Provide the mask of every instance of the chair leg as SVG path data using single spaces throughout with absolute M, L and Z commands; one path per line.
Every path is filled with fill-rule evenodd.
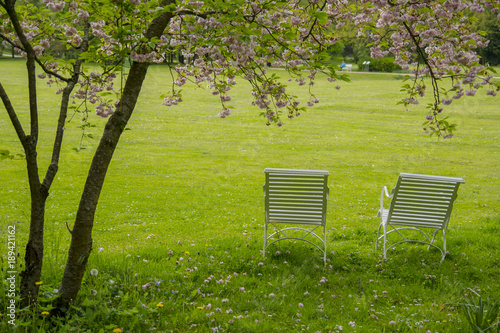
M 263 256 L 265 257 L 265 253 L 267 241 L 267 230 L 268 226 L 266 221 L 265 223 L 264 238 Z
M 327 245 L 326 240 L 327 242 L 326 235 L 326 225 L 324 225 L 324 264 L 326 267 L 326 257 Z
M 376 250 L 378 250 L 378 245 L 379 239 L 380 229 L 382 226 L 382 222 L 379 226 L 377 233 L 376 244 Z
M 384 240 L 384 260 L 386 260 L 387 259 L 386 252 L 387 234 L 386 230 L 386 226 L 387 225 L 383 224 Z
M 446 247 L 446 231 L 444 230 L 442 230 L 443 234 L 443 254 L 441 262 L 442 261 L 446 258 L 445 257 L 447 252 Z

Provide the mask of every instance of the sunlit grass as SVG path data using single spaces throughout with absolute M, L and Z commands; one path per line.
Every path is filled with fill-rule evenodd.
M 257 108 L 250 106 L 249 87 L 242 81 L 232 92 L 234 111 L 230 117 L 220 120 L 218 100 L 203 88 L 184 87 L 184 103 L 170 109 L 161 105 L 162 88 L 170 83 L 170 75 L 164 66 L 153 66 L 150 71 L 134 114 L 119 144 L 108 173 L 95 220 L 93 251 L 80 295 L 65 324 L 60 324 L 59 331 L 109 332 L 118 327 L 131 332 L 210 331 L 215 328 L 229 332 L 320 331 L 375 332 L 387 331 L 434 332 L 468 332 L 467 322 L 455 305 L 470 287 L 498 300 L 500 171 L 499 100 L 480 92 L 475 97 L 455 102 L 445 111 L 459 127 L 456 137 L 448 141 L 428 137 L 420 126 L 426 114 L 424 104 L 407 111 L 398 105 L 400 76 L 351 74 L 352 83 L 342 83 L 340 91 L 321 78 L 312 91 L 321 102 L 297 119 L 285 121 L 285 127 L 266 126 Z M 424 173 L 465 178 L 452 214 L 447 240 L 450 253 L 440 266 L 440 253 L 422 246 L 404 245 L 390 252 L 388 262 L 383 262 L 374 245 L 381 186 L 393 186 L 400 172 Z M 300 243 L 284 243 L 271 247 L 266 258 L 262 257 L 264 211 L 262 187 L 265 167 L 275 167 L 330 170 L 330 196 L 328 204 L 328 264 L 324 268 L 320 252 Z M 67 126 L 59 171 L 47 202 L 44 270 L 40 309 L 17 313 L 20 325 L 49 327 L 41 312 L 53 297 L 60 281 L 71 236 L 64 225 L 73 223 L 88 167 L 99 140 L 85 139 L 80 152 L 79 114 Z M 29 224 L 29 196 L 24 159 L 1 160 L 0 183 L 1 231 L 10 223 L 17 224 L 17 250 L 23 255 Z M 47 169 L 56 122 L 57 100 L 52 90 L 40 82 L 41 115 L 39 153 L 41 174 Z M 1 80 L 24 124 L 28 128 L 26 87 L 23 63 L 0 60 Z M 0 111 L 0 148 L 15 154 L 23 152 L 5 111 Z M 91 134 L 98 138 L 106 121 L 94 116 Z M 309 90 L 291 87 L 306 102 Z M 0 304 L 6 303 L 5 290 L 1 290 Z M 1 329 L 8 326 L 2 313 Z M 97 269 L 98 275 L 90 275 L 90 269 Z

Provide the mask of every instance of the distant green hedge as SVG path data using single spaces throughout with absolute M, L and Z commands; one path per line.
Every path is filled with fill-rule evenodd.
M 363 68 L 363 62 L 366 61 L 370 61 L 369 67 L 369 71 L 372 72 L 392 72 L 396 70 L 401 70 L 402 68 L 398 65 L 394 63 L 395 58 L 387 57 L 383 57 L 385 58 L 375 59 L 364 59 L 359 61 L 358 63 L 358 67 L 361 71 Z

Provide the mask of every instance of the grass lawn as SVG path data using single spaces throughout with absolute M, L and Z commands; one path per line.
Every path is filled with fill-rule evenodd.
M 285 121 L 285 127 L 266 126 L 258 108 L 251 106 L 250 89 L 243 81 L 232 91 L 234 113 L 224 120 L 217 117 L 221 104 L 206 90 L 188 84 L 183 90 L 185 103 L 169 108 L 161 105 L 160 93 L 172 81 L 166 67 L 152 65 L 128 128 L 123 134 L 110 167 L 95 217 L 93 250 L 80 294 L 66 319 L 53 328 L 43 315 L 59 287 L 70 239 L 65 223 L 72 225 L 87 171 L 105 121 L 93 116 L 90 132 L 96 139 L 84 138 L 81 151 L 80 113 L 67 123 L 60 167 L 47 202 L 43 280 L 38 307 L 17 312 L 17 332 L 110 332 L 119 327 L 125 332 L 269 332 L 273 331 L 350 332 L 469 332 L 463 311 L 457 304 L 472 291 L 500 302 L 500 127 L 499 100 L 479 91 L 476 97 L 456 101 L 444 111 L 458 127 L 457 135 L 448 141 L 430 137 L 420 128 L 426 114 L 425 101 L 408 112 L 398 105 L 400 76 L 351 74 L 352 83 L 342 83 L 340 90 L 321 78 L 312 90 L 321 102 L 296 119 Z M 381 260 L 381 251 L 375 251 L 375 240 L 379 221 L 376 217 L 382 185 L 392 188 L 401 172 L 463 177 L 448 230 L 447 242 L 449 253 L 441 265 L 439 251 L 419 245 L 402 245 L 390 251 L 387 262 Z M 264 202 L 262 189 L 265 167 L 329 170 L 330 192 L 327 217 L 328 262 L 325 268 L 320 252 L 302 242 L 282 242 L 272 246 L 263 258 Z M 22 266 L 29 225 L 29 192 L 24 159 L 0 160 L 0 228 L 6 249 L 8 225 L 16 225 L 17 264 Z M 44 173 L 50 159 L 58 107 L 55 91 L 39 81 L 40 127 L 39 154 L 40 170 Z M 0 64 L 1 80 L 26 130 L 29 126 L 24 62 L 1 59 Z M 18 155 L 23 152 L 2 103 L 0 110 L 0 147 Z M 5 313 L 7 280 L 0 284 L 0 332 L 10 329 Z M 307 89 L 290 87 L 307 102 Z M 5 258 L 1 268 L 6 271 Z

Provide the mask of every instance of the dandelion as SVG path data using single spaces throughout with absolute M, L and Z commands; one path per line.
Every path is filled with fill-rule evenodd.
M 49 312 L 45 311 L 41 312 L 41 314 L 45 316 L 45 315 L 49 315 Z
M 97 291 L 92 289 L 91 292 L 91 293 L 93 296 L 97 295 Z
M 121 333 L 122 331 L 122 329 L 120 328 L 115 328 L 113 331 L 113 333 Z
M 157 307 L 161 307 L 159 308 L 163 307 L 163 303 L 161 302 L 157 304 Z
M 35 286 L 36 284 L 38 286 L 43 284 L 43 282 L 41 281 L 37 282 L 35 282 Z
M 191 253 L 189 251 L 185 251 L 185 254 L 188 255 Z
M 90 273 L 92 276 L 96 276 L 98 274 L 98 270 L 94 268 L 95 269 L 91 269 L 90 272 Z

